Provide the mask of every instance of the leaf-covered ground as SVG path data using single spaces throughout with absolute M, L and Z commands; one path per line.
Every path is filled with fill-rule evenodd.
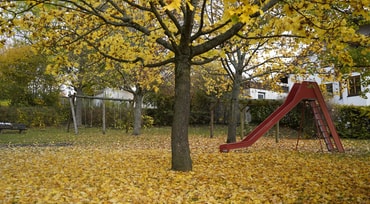
M 347 140 L 343 141 L 346 150 L 346 154 L 322 152 L 318 140 L 300 140 L 298 150 L 294 150 L 297 140 L 285 139 L 276 144 L 273 138 L 263 138 L 250 148 L 226 153 L 218 153 L 218 147 L 226 139 L 222 136 L 211 139 L 204 136 L 190 135 L 193 164 L 193 172 L 175 172 L 170 170 L 170 156 L 169 135 L 145 134 L 139 137 L 125 136 L 118 140 L 112 140 L 109 135 L 90 137 L 93 142 L 75 143 L 71 145 L 31 146 L 0 146 L 0 203 L 192 203 L 370 203 L 370 166 L 369 141 L 361 141 Z M 101 142 L 98 138 L 111 142 Z

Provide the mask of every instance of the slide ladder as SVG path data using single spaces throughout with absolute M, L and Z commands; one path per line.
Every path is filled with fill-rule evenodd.
M 323 115 L 319 105 L 318 105 L 317 101 L 313 100 L 309 102 L 312 108 L 314 116 L 316 126 L 318 135 L 320 139 L 324 139 L 324 141 L 327 147 L 328 151 L 332 151 L 334 150 L 333 143 L 330 137 L 331 135 L 329 127 L 326 122 L 323 118 Z
M 279 107 L 269 116 L 261 123 L 241 141 L 239 142 L 220 145 L 220 152 L 228 152 L 232 149 L 243 148 L 251 146 L 280 120 L 290 111 L 302 100 L 309 100 L 315 102 L 315 111 L 319 114 L 315 115 L 316 122 L 321 124 L 321 126 L 317 126 L 322 129 L 321 133 L 326 143 L 327 147 L 329 151 L 333 151 L 335 149 L 340 152 L 345 152 L 341 142 L 334 125 L 332 121 L 321 92 L 316 82 L 311 82 L 305 81 L 301 83 L 295 83 L 292 88 L 287 97 L 284 103 Z M 312 102 L 310 106 L 314 109 L 313 104 Z M 330 137 L 332 137 L 334 144 L 333 143 Z

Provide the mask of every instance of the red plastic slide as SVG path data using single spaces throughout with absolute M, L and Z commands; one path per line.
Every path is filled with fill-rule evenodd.
M 260 124 L 240 142 L 226 144 L 220 145 L 220 152 L 229 152 L 229 150 L 234 149 L 248 147 L 252 145 L 290 111 L 302 100 L 317 100 L 331 133 L 333 139 L 337 149 L 340 152 L 344 152 L 344 150 L 328 111 L 323 97 L 319 88 L 316 82 L 311 82 L 305 81 L 301 83 L 295 83 L 292 88 L 287 97 L 284 103 L 278 108 L 268 117 Z

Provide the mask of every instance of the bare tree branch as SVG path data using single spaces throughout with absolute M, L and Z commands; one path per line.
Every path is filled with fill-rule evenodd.
M 240 22 L 235 24 L 230 28 L 230 29 L 214 38 L 209 40 L 202 44 L 196 46 L 192 48 L 192 55 L 195 56 L 202 54 L 220 45 L 235 35 L 238 31 L 242 29 L 245 24 Z M 270 9 L 274 6 L 280 1 L 278 0 L 271 0 L 265 4 L 261 9 L 264 12 Z M 259 12 L 255 12 L 257 13 L 251 15 L 251 18 L 255 18 L 261 15 L 261 13 Z

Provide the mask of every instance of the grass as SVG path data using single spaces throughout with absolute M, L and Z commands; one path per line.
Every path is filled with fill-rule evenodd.
M 79 146 L 89 146 L 93 145 L 102 146 L 107 146 L 120 144 L 129 147 L 140 147 L 141 149 L 150 145 L 154 148 L 164 146 L 170 150 L 170 143 L 171 127 L 152 127 L 154 128 L 143 129 L 141 136 L 133 136 L 130 132 L 126 133 L 124 130 L 114 129 L 108 129 L 104 135 L 101 129 L 97 128 L 80 128 L 77 136 L 72 129 L 68 133 L 66 128 L 48 128 L 42 129 L 32 128 L 23 133 L 19 134 L 18 131 L 10 131 L 5 130 L 0 136 L 0 147 L 29 146 L 66 146 L 70 145 Z M 215 126 L 214 137 L 210 138 L 209 126 L 189 126 L 189 132 L 190 144 L 194 146 L 195 151 L 198 146 L 205 145 L 217 151 L 218 146 L 226 141 L 227 133 L 227 126 Z M 263 145 L 253 145 L 249 148 L 265 147 L 263 148 L 282 148 L 290 150 L 296 149 L 298 132 L 291 129 L 280 127 L 280 139 L 279 143 L 275 143 L 275 129 L 271 130 L 257 142 Z M 363 140 L 341 139 L 347 153 L 364 154 L 369 154 L 370 150 L 370 140 Z M 325 149 L 325 145 L 318 140 L 312 139 L 300 139 L 298 142 L 298 149 L 317 152 Z M 236 139 L 240 140 L 239 135 Z M 199 144 L 200 142 L 205 144 Z
M 104 135 L 101 129 L 97 128 L 80 128 L 78 134 L 76 135 L 73 130 L 68 131 L 64 128 L 48 128 L 42 129 L 32 128 L 23 133 L 20 134 L 16 131 L 4 130 L 2 134 L 0 134 L 0 146 L 28 146 L 32 145 L 36 146 L 59 145 L 69 144 L 78 145 L 109 145 L 117 143 L 125 143 L 135 141 L 139 142 L 142 140 L 147 141 L 151 139 L 156 140 L 169 139 L 171 134 L 171 127 L 155 127 L 147 129 L 143 129 L 141 136 L 133 136 L 130 132 L 126 133 L 125 130 L 113 129 L 107 129 Z M 189 129 L 189 134 L 194 136 L 207 138 L 209 136 L 209 132 L 208 128 L 196 126 Z M 225 127 L 220 127 L 215 128 L 215 135 L 218 136 L 225 135 Z
M 169 138 L 171 134 L 171 127 L 157 127 L 142 129 L 142 134 L 137 137 L 133 136 L 130 132 L 126 133 L 125 130 L 115 129 L 107 129 L 105 134 L 102 133 L 102 129 L 98 128 L 79 128 L 77 136 L 72 128 L 69 132 L 64 128 L 58 128 L 52 127 L 43 129 L 35 128 L 31 128 L 25 132 L 20 134 L 16 131 L 10 130 L 3 130 L 3 134 L 0 134 L 0 146 L 19 146 L 36 145 L 40 146 L 64 144 L 87 145 L 97 144 L 104 145 L 102 144 L 108 145 L 112 143 L 123 142 L 134 139 L 134 140 L 146 139 L 152 137 Z M 189 126 L 189 137 L 193 138 L 195 137 L 206 138 L 210 138 L 210 131 L 208 126 Z M 221 125 L 219 126 L 215 126 L 214 133 L 214 138 L 225 138 L 226 141 L 227 131 L 227 127 Z M 290 130 L 284 129 L 284 134 L 291 134 Z

